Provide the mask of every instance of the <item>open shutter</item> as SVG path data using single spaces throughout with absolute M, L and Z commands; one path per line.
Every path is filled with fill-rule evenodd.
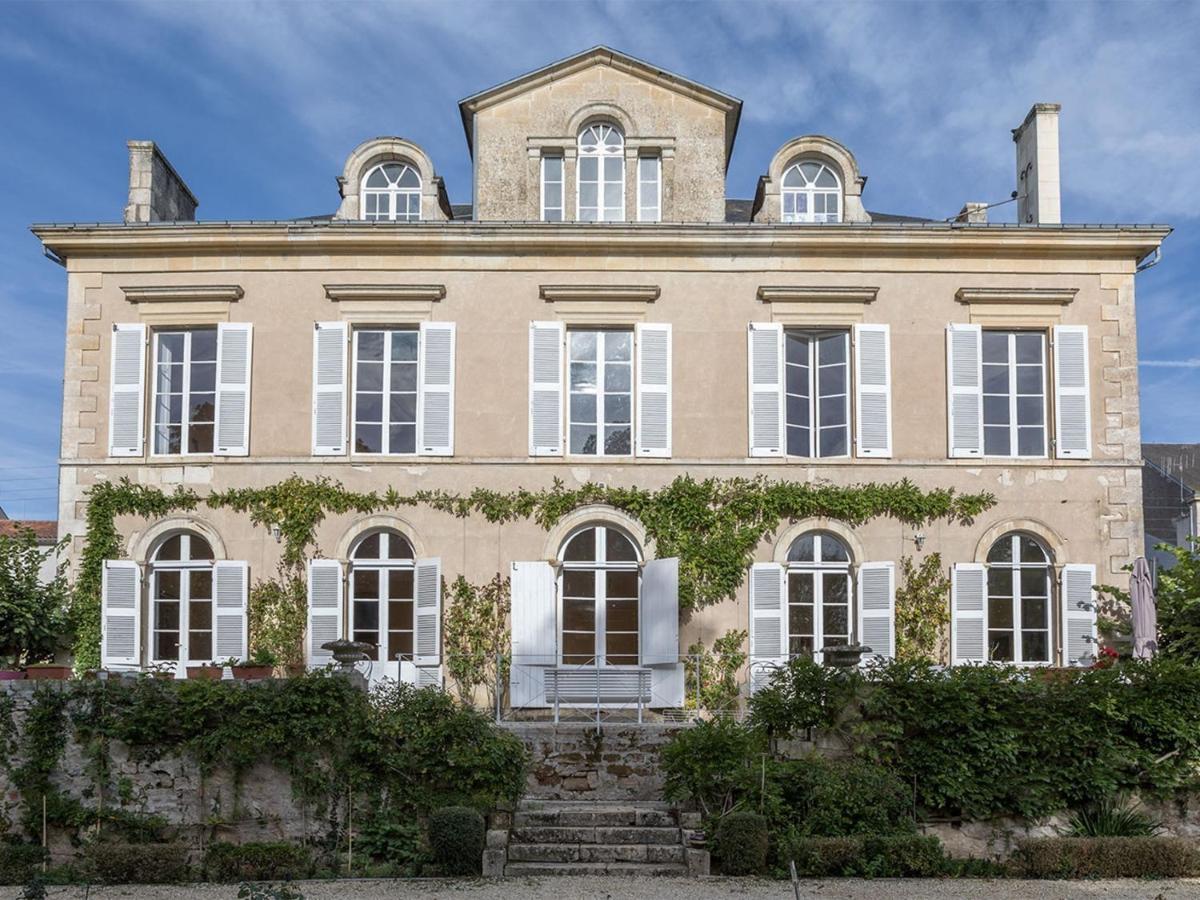
M 308 569 L 308 611 L 306 657 L 309 666 L 323 666 L 333 661 L 332 653 L 322 648 L 322 644 L 342 638 L 343 592 L 344 587 L 342 564 L 339 560 L 318 559 L 310 561 Z
M 317 322 L 314 330 L 312 426 L 314 455 L 344 455 L 346 451 L 346 381 L 347 325 L 343 322 Z
M 141 572 L 137 563 L 126 560 L 109 560 L 104 562 L 102 577 L 101 610 L 101 666 L 106 669 L 139 668 L 141 661 L 141 635 L 140 624 Z
M 440 665 L 440 633 L 442 582 L 440 557 L 415 561 L 414 660 L 418 667 L 435 666 Z
M 1070 564 L 1063 567 L 1061 578 L 1061 591 L 1063 607 L 1062 634 L 1063 666 L 1089 666 L 1095 661 L 1097 654 L 1097 600 L 1094 587 L 1096 580 L 1096 569 L 1094 565 Z
M 218 329 L 215 429 L 216 434 L 215 455 L 248 456 L 251 374 L 252 325 L 245 323 L 220 323 Z
M 529 356 L 530 401 L 529 406 L 530 438 L 530 456 L 562 456 L 564 451 L 563 430 L 563 357 L 566 331 L 562 322 L 534 321 L 530 327 Z
M 434 456 L 453 456 L 454 413 L 455 323 L 421 323 L 420 333 L 418 419 L 418 449 L 420 454 Z
M 557 588 L 554 568 L 547 562 L 512 562 L 511 573 L 511 629 L 510 706 L 514 709 L 535 706 L 546 706 L 545 691 L 545 668 L 557 664 Z
M 141 456 L 144 452 L 144 411 L 146 326 L 142 324 L 113 324 L 109 422 L 109 456 Z
M 854 325 L 855 347 L 856 411 L 856 451 L 858 457 L 892 457 L 891 381 L 890 374 L 890 330 L 887 324 Z
M 972 563 L 961 563 L 953 566 L 951 601 L 952 623 L 951 665 L 987 661 L 986 570 L 982 564 Z
M 648 560 L 642 571 L 640 620 L 641 666 L 673 665 L 679 662 L 679 606 L 678 602 L 679 558 Z
M 1091 458 L 1091 426 L 1087 326 L 1055 326 L 1053 330 L 1055 407 L 1055 447 L 1057 458 Z
M 241 561 L 222 561 L 214 564 L 213 574 L 215 607 L 214 638 L 214 653 L 217 660 L 235 659 L 241 661 L 248 657 L 247 603 L 248 599 L 248 563 Z
M 768 684 L 777 667 L 787 662 L 787 648 L 785 571 L 783 566 L 775 563 L 757 563 L 751 566 L 749 586 L 750 612 L 750 687 L 752 693 Z
M 636 455 L 642 457 L 671 457 L 672 410 L 671 381 L 672 356 L 671 347 L 671 326 L 667 324 L 646 324 L 638 323 L 635 330 L 637 350 Z
M 858 572 L 858 596 L 859 642 L 871 649 L 871 653 L 864 655 L 863 662 L 876 659 L 893 659 L 895 654 L 895 564 L 891 562 L 863 563 Z
M 947 365 L 949 453 L 952 458 L 983 457 L 982 389 L 982 333 L 979 325 L 952 324 L 947 326 Z
M 750 457 L 784 456 L 784 439 L 783 330 L 781 325 L 770 323 L 750 323 L 748 335 L 749 425 Z

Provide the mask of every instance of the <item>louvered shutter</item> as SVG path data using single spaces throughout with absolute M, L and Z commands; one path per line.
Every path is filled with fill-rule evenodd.
M 142 324 L 113 324 L 112 337 L 111 374 L 109 420 L 109 456 L 141 456 L 144 452 L 144 412 L 146 327 Z
M 1054 343 L 1055 437 L 1056 457 L 1091 459 L 1091 431 L 1088 344 L 1088 326 L 1056 326 L 1053 330 Z
M 416 668 L 416 677 L 415 684 L 419 687 L 442 687 L 443 683 L 443 669 L 439 666 L 434 666 L 430 667 L 420 667 Z
M 414 660 L 418 667 L 436 666 L 440 664 L 440 634 L 442 583 L 440 557 L 416 561 L 415 565 Z
M 242 662 L 248 655 L 248 637 L 247 614 L 248 592 L 248 563 L 241 561 L 222 561 L 214 564 L 213 576 L 215 609 L 214 632 L 214 653 L 217 660 L 235 659 Z
M 783 331 L 781 325 L 770 323 L 750 323 L 748 333 L 749 427 L 750 457 L 782 456 L 784 452 L 784 398 Z
M 455 324 L 440 323 L 422 323 L 420 330 L 418 421 L 418 448 L 421 455 L 440 456 L 453 456 L 454 421 Z
M 322 649 L 322 644 L 342 638 L 343 594 L 344 586 L 342 565 L 340 561 L 327 559 L 311 560 L 308 567 L 308 610 L 306 656 L 309 666 L 323 666 L 333 661 L 330 651 Z
M 124 669 L 141 667 L 141 571 L 137 563 L 126 560 L 109 560 L 104 562 L 102 577 L 101 608 L 101 667 L 107 669 Z
M 752 693 L 767 685 L 778 667 L 787 662 L 787 633 L 786 574 L 783 566 L 773 563 L 757 563 L 751 566 L 749 585 L 750 619 L 750 685 Z
M 641 664 L 645 666 L 676 665 L 679 661 L 679 607 L 678 600 L 679 558 L 649 560 L 643 568 L 641 585 L 640 638 Z
M 639 324 L 635 328 L 638 369 L 636 411 L 637 438 L 636 443 L 636 455 L 642 457 L 670 457 L 672 424 L 671 372 L 672 364 L 671 328 L 669 324 Z
M 976 662 L 986 662 L 988 658 L 987 646 L 986 569 L 982 564 L 970 563 L 960 563 L 953 566 L 951 599 L 952 615 L 951 665 Z
M 251 377 L 252 325 L 245 323 L 223 323 L 218 326 L 215 429 L 216 435 L 214 455 L 248 456 Z
M 892 457 L 891 379 L 890 374 L 890 330 L 887 324 L 854 325 L 855 344 L 856 410 L 856 452 L 859 457 Z
M 1062 628 L 1063 666 L 1089 666 L 1095 661 L 1098 647 L 1097 638 L 1097 601 L 1094 587 L 1096 580 L 1096 569 L 1094 565 L 1070 564 L 1063 567 L 1061 578 L 1061 588 L 1063 611 Z
M 864 663 L 874 659 L 892 659 L 895 655 L 895 564 L 891 562 L 863 563 L 858 572 L 858 596 L 859 642 L 873 651 L 862 658 Z
M 312 425 L 314 455 L 344 455 L 346 451 L 346 397 L 347 393 L 346 378 L 347 366 L 346 361 L 348 332 L 346 322 L 317 322 L 314 329 Z
M 947 327 L 947 362 L 949 451 L 952 458 L 983 457 L 982 389 L 982 333 L 979 325 L 952 324 Z
M 563 322 L 531 322 L 530 331 L 530 359 L 529 368 L 530 390 L 529 418 L 530 424 L 530 455 L 535 456 L 563 456 L 563 359 L 565 336 Z
M 554 569 L 545 561 L 511 563 L 511 631 L 510 706 L 514 709 L 547 705 L 545 694 L 545 671 L 558 663 L 557 642 L 557 587 Z

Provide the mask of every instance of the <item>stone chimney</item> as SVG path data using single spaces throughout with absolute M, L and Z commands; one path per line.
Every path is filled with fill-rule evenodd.
M 1061 224 L 1059 149 L 1059 104 L 1038 103 L 1033 106 L 1021 126 L 1012 132 L 1016 146 L 1018 209 L 1018 225 Z
M 955 218 L 955 222 L 970 224 L 987 224 L 988 220 L 988 204 L 984 202 L 967 202 L 960 211 Z
M 124 213 L 125 223 L 142 223 L 166 221 L 194 221 L 198 201 L 155 143 L 151 141 L 128 141 L 130 168 L 128 201 Z

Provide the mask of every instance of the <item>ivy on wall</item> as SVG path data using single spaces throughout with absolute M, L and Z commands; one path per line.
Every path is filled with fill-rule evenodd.
M 201 496 L 182 486 L 171 493 L 124 479 L 96 484 L 89 490 L 85 544 L 73 601 L 76 667 L 82 670 L 99 666 L 101 575 L 104 560 L 122 557 L 123 547 L 115 521 L 120 515 L 152 519 L 205 507 L 246 513 L 255 525 L 280 528 L 283 566 L 299 573 L 310 556 L 317 555 L 316 530 L 327 515 L 374 514 L 420 505 L 461 518 L 477 515 L 494 524 L 530 519 L 547 531 L 572 511 L 588 505 L 604 505 L 628 514 L 642 523 L 659 556 L 680 558 L 680 609 L 696 610 L 733 596 L 741 585 L 757 544 L 785 522 L 820 516 L 856 526 L 883 516 L 917 527 L 939 520 L 966 523 L 996 503 L 991 493 L 959 494 L 952 489 L 924 491 L 906 479 L 895 483 L 836 486 L 769 480 L 765 477 L 697 480 L 683 475 L 661 489 L 617 488 L 591 483 L 570 490 L 557 478 L 550 489 L 501 492 L 478 488 L 465 495 L 444 491 L 420 491 L 406 495 L 390 488 L 382 492 L 353 492 L 327 477 L 307 479 L 296 475 L 264 488 L 237 488 Z

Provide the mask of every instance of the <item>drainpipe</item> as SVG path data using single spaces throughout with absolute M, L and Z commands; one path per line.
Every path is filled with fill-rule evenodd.
M 1162 255 L 1161 247 L 1155 247 L 1155 249 L 1139 260 L 1135 266 L 1135 273 L 1141 273 L 1155 266 L 1161 261 Z

